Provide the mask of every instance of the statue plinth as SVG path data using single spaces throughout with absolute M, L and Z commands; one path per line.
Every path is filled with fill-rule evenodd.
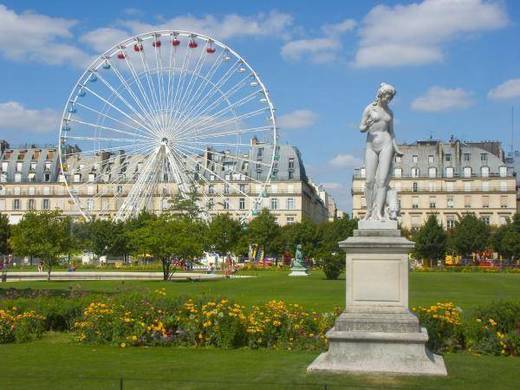
M 318 357 L 307 369 L 311 372 L 346 372 L 369 373 L 387 373 L 417 375 L 447 375 L 443 358 L 430 352 L 426 347 L 428 336 L 426 329 L 420 327 L 418 319 L 408 308 L 408 253 L 414 248 L 414 243 L 401 236 L 397 226 L 391 227 L 395 222 L 360 221 L 359 229 L 354 232 L 354 236 L 340 243 L 340 247 L 346 250 L 346 309 L 337 319 L 334 327 L 326 333 L 329 344 L 329 350 Z
M 303 267 L 299 267 L 295 266 L 297 267 L 291 267 L 291 273 L 287 276 L 309 276 L 307 268 Z

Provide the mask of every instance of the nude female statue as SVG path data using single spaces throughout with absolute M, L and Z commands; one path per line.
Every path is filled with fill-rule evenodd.
M 395 95 L 396 91 L 394 87 L 386 83 L 381 83 L 377 93 L 376 100 L 368 105 L 364 110 L 360 126 L 361 132 L 367 132 L 366 148 L 365 153 L 365 167 L 366 175 L 365 194 L 367 209 L 365 220 L 376 220 L 383 221 L 391 217 L 385 207 L 391 174 L 393 159 L 395 154 L 402 156 L 396 143 L 393 127 L 393 113 L 388 105 Z

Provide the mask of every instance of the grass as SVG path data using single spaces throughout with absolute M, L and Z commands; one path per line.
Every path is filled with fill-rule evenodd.
M 196 282 L 132 281 L 38 281 L 0 283 L 0 290 L 7 288 L 21 288 L 67 290 L 71 288 L 80 288 L 84 290 L 99 292 L 115 292 L 123 290 L 152 290 L 164 287 L 170 295 L 198 295 L 225 296 L 246 305 L 261 303 L 274 299 L 282 299 L 292 303 L 299 303 L 310 309 L 320 311 L 331 311 L 337 306 L 344 306 L 345 297 L 345 280 L 328 281 L 321 272 L 314 272 L 309 278 L 288 278 L 287 272 L 259 271 L 254 278 Z M 410 306 L 428 305 L 441 301 L 451 301 L 468 311 L 479 305 L 502 299 L 508 300 L 520 299 L 520 274 L 499 273 L 495 274 L 481 273 L 454 273 L 438 272 L 420 273 L 410 273 Z
M 305 369 L 316 356 L 315 352 L 297 352 L 247 349 L 233 350 L 170 348 L 129 348 L 123 349 L 110 346 L 88 346 L 75 344 L 67 334 L 49 334 L 42 340 L 27 344 L 0 345 L 0 355 L 3 361 L 0 388 L 5 389 L 67 389 L 120 389 L 120 378 L 123 378 L 123 389 L 324 389 L 326 383 L 328 389 L 351 388 L 460 389 L 464 388 L 501 389 L 514 388 L 518 383 L 518 358 L 473 356 L 465 353 L 445 355 L 449 378 L 358 375 L 308 375 Z
M 318 353 L 301 351 L 192 349 L 175 347 L 133 348 L 122 349 L 112 346 L 75 344 L 71 335 L 62 333 L 49 333 L 41 340 L 32 343 L 0 345 L 0 354 L 3 363 L 0 373 L 0 389 L 120 389 L 120 377 L 125 389 L 314 389 L 353 388 L 408 388 L 412 389 L 463 388 L 515 388 L 518 383 L 519 358 L 475 356 L 468 353 L 446 354 L 445 359 L 449 374 L 449 378 L 351 375 L 308 375 L 305 370 Z M 150 291 L 164 287 L 169 295 L 211 295 L 226 296 L 243 304 L 261 303 L 271 299 L 283 299 L 289 302 L 299 303 L 310 309 L 328 311 L 344 304 L 345 280 L 327 281 L 320 272 L 315 272 L 308 278 L 289 278 L 286 272 L 256 271 L 256 278 L 198 282 L 131 281 L 84 281 L 78 282 L 44 281 L 0 283 L 0 297 L 4 288 L 22 288 L 64 290 L 71 288 L 80 288 L 87 291 L 113 293 L 124 290 L 139 290 Z M 410 305 L 427 305 L 442 301 L 452 301 L 468 312 L 476 306 L 501 299 L 518 300 L 520 296 L 520 274 L 450 273 L 410 273 Z

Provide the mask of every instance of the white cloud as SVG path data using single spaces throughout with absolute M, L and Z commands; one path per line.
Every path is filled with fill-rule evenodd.
M 336 182 L 325 182 L 320 184 L 322 185 L 324 189 L 328 191 L 339 191 L 345 189 L 346 187 L 344 184 Z
M 107 50 L 119 42 L 125 39 L 130 37 L 131 34 L 125 30 L 108 27 L 103 27 L 90 31 L 86 33 L 80 37 L 80 41 L 89 45 L 95 50 L 99 52 L 103 52 Z
M 309 39 L 300 39 L 287 42 L 281 49 L 281 54 L 284 59 L 290 61 L 296 61 L 307 60 L 313 63 L 319 64 L 332 62 L 336 60 L 342 48 L 341 35 L 342 34 L 355 28 L 356 22 L 350 18 L 336 24 L 328 24 L 321 26 L 324 33 L 324 37 Z
M 490 90 L 488 94 L 488 98 L 493 99 L 508 99 L 520 97 L 520 78 L 516 79 L 512 79 L 508 80 L 494 88 Z
M 24 12 L 19 14 L 3 5 L 0 5 L 0 35 L 5 38 L 0 46 L 0 53 L 5 57 L 12 60 L 28 62 L 36 62 L 54 65 L 58 65 L 70 63 L 77 65 L 84 65 L 88 60 L 89 56 L 80 49 L 66 42 L 73 37 L 71 28 L 77 24 L 75 20 L 48 16 L 30 12 Z
M 297 129 L 309 127 L 315 124 L 319 116 L 314 112 L 310 110 L 304 109 L 299 109 L 283 115 L 278 118 L 277 122 L 281 129 Z
M 313 63 L 324 63 L 331 62 L 335 60 L 342 46 L 340 41 L 334 38 L 318 38 L 316 39 L 306 39 L 290 41 L 283 46 L 281 52 L 283 58 L 290 61 L 308 60 Z
M 334 158 L 329 161 L 330 165 L 336 168 L 354 168 L 360 166 L 362 163 L 361 159 L 358 158 L 350 154 L 337 154 Z
M 230 14 L 222 16 L 207 15 L 201 18 L 190 15 L 184 15 L 175 17 L 156 24 L 147 23 L 136 20 L 130 20 L 122 21 L 121 24 L 135 33 L 140 33 L 144 31 L 149 31 L 165 29 L 187 30 L 209 35 L 221 40 L 224 40 L 237 37 L 256 36 L 286 36 L 288 29 L 293 23 L 293 18 L 291 15 L 277 11 L 272 11 L 268 13 L 261 13 L 251 17 L 234 14 Z
M 462 35 L 497 29 L 506 26 L 508 22 L 508 17 L 500 2 L 479 0 L 425 0 L 420 3 L 393 6 L 379 5 L 373 8 L 363 20 L 360 33 L 360 44 L 354 60 L 354 65 L 359 67 L 417 65 L 433 63 L 441 61 L 444 55 L 442 48 L 444 43 L 450 42 Z
M 330 36 L 344 33 L 353 30 L 356 26 L 357 24 L 355 20 L 351 19 L 346 19 L 342 21 L 342 22 L 334 24 L 326 24 L 322 26 L 322 30 L 326 35 Z
M 26 132 L 36 132 L 40 133 L 47 132 L 55 132 L 58 127 L 60 118 L 58 113 L 51 109 L 30 109 L 15 101 L 9 101 L 4 103 L 0 103 L 0 129 L 5 130 L 18 130 Z
M 434 86 L 429 89 L 426 94 L 415 99 L 411 104 L 411 108 L 418 111 L 436 112 L 467 108 L 473 104 L 472 100 L 469 93 L 461 88 L 455 88 L 451 89 Z

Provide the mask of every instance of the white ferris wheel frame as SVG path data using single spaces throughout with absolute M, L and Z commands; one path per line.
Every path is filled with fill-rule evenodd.
M 250 76 L 255 79 L 263 94 L 269 113 L 270 127 L 273 133 L 271 158 L 269 164 L 263 163 L 270 166 L 265 181 L 261 182 L 262 188 L 255 197 L 244 194 L 250 201 L 250 209 L 241 211 L 247 211 L 247 215 L 241 220 L 251 217 L 257 209 L 258 205 L 262 205 L 263 200 L 266 196 L 266 187 L 271 181 L 277 153 L 278 133 L 274 106 L 268 90 L 256 71 L 252 67 L 240 54 L 222 42 L 207 35 L 187 30 L 158 30 L 134 35 L 114 45 L 91 62 L 75 83 L 64 107 L 61 118 L 58 144 L 60 173 L 65 178 L 65 154 L 63 150 L 64 125 L 70 122 L 72 114 L 69 110 L 70 105 L 77 102 L 80 91 L 84 88 L 91 75 L 98 71 L 103 64 L 112 59 L 118 54 L 134 44 L 143 42 L 150 39 L 159 39 L 163 37 L 168 37 L 172 39 L 179 37 L 201 40 L 220 48 L 233 56 L 250 72 Z M 64 183 L 71 198 L 85 220 L 91 220 L 92 216 L 84 210 L 70 185 L 69 180 L 65 179 Z M 221 177 L 216 175 L 224 183 L 228 182 Z M 179 184 L 179 193 L 183 194 Z M 211 214 L 205 210 L 209 216 Z

